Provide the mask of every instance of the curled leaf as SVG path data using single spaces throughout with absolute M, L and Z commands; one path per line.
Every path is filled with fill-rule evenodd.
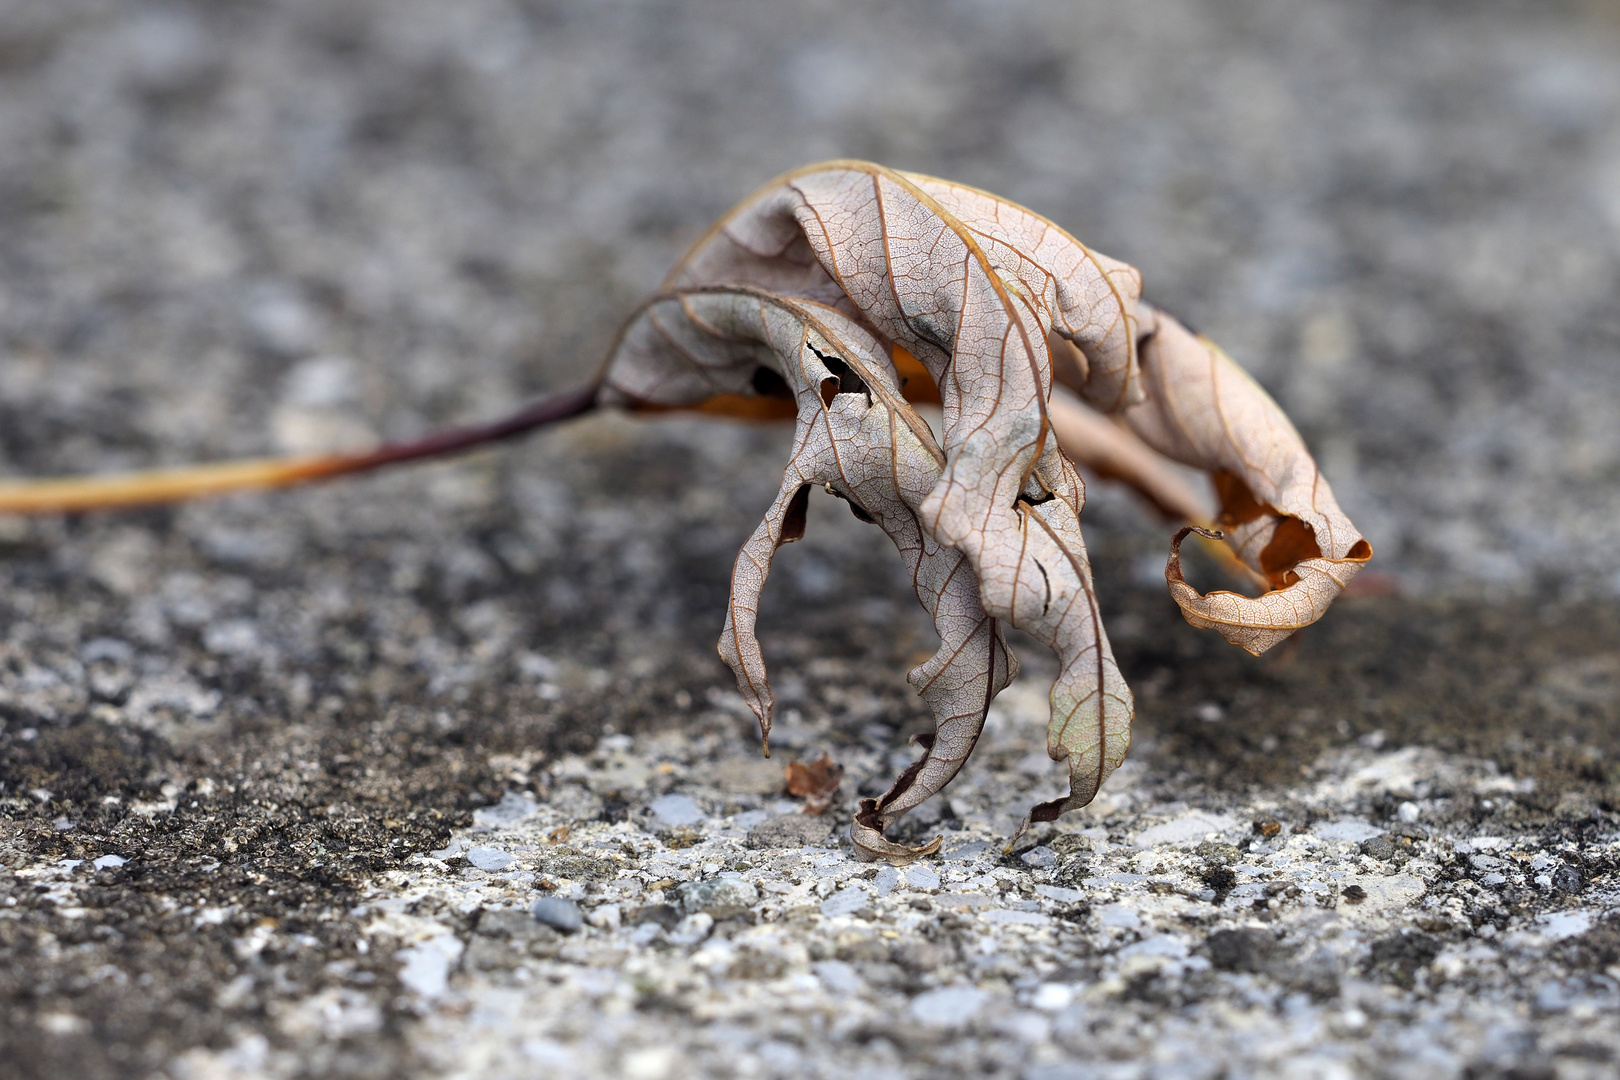
M 1257 656 L 1319 619 L 1361 565 L 1358 561 L 1311 558 L 1296 563 L 1291 571 L 1294 580 L 1286 589 L 1269 591 L 1257 599 L 1221 589 L 1201 595 L 1186 582 L 1181 566 L 1180 547 L 1186 536 L 1195 532 L 1215 540 L 1222 538 L 1222 533 L 1197 527 L 1184 527 L 1174 535 L 1165 573 L 1170 592 L 1188 622 L 1196 627 L 1216 630 L 1230 642 Z
M 1190 332 L 1172 317 L 1143 306 L 1144 324 L 1152 329 L 1139 351 L 1147 400 L 1122 414 L 1127 424 L 1148 444 L 1167 456 L 1212 473 L 1222 504 L 1217 520 L 1229 545 L 1246 564 L 1263 576 L 1272 591 L 1256 600 L 1223 591 L 1201 596 L 1181 577 L 1178 536 L 1166 572 L 1172 595 L 1191 624 L 1212 629 L 1256 655 L 1317 619 L 1372 555 L 1372 549 L 1341 509 L 1296 430 L 1270 396 L 1213 343 Z

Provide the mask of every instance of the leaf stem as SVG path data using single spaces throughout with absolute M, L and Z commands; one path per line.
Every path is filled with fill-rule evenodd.
M 242 460 L 106 476 L 55 478 L 0 482 L 0 514 L 24 515 L 63 513 L 167 504 L 248 489 L 278 488 L 313 482 L 417 460 L 449 456 L 525 434 L 538 428 L 594 410 L 598 388 L 593 385 L 545 398 L 491 423 L 441 430 L 415 440 L 387 444 L 359 453 Z

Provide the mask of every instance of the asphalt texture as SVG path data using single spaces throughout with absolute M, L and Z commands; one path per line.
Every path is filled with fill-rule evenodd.
M 1235 1076 L 1601 1076 L 1617 1066 L 1616 839 L 1620 789 L 1620 558 L 1608 541 L 1620 498 L 1620 9 L 1612 3 L 954 3 L 314 2 L 174 4 L 0 1 L 0 472 L 30 477 L 355 446 L 483 419 L 588 379 L 622 318 L 717 214 L 774 174 L 821 158 L 860 157 L 962 180 L 1027 204 L 1144 272 L 1149 297 L 1224 344 L 1293 415 L 1376 556 L 1377 585 L 1262 661 L 1184 625 L 1162 589 L 1168 529 L 1127 494 L 1094 484 L 1085 522 L 1111 635 L 1140 710 L 1130 771 L 1026 861 L 986 849 L 1055 778 L 1037 763 L 1040 647 L 1018 640 L 1037 692 L 1010 699 L 997 741 L 910 835 L 949 832 L 961 875 L 878 880 L 838 846 L 857 794 L 880 791 L 927 716 L 902 676 L 935 643 L 888 543 L 829 499 L 816 499 L 807 540 L 782 552 L 760 626 L 791 720 L 782 760 L 828 749 L 847 769 L 829 837 L 759 855 L 748 816 L 789 811 L 714 654 L 732 559 L 776 488 L 788 433 L 718 420 L 593 417 L 472 457 L 314 488 L 138 512 L 0 521 L 0 1077 L 171 1077 L 543 1075 L 999 1075 L 1025 1078 L 1190 1075 L 1202 1039 Z M 553 894 L 586 913 L 569 946 L 496 917 Z M 590 1005 L 557 1029 L 527 1030 L 548 986 Z M 738 913 L 683 886 L 746 881 L 756 900 Z M 489 943 L 523 937 L 530 959 L 494 961 Z M 685 793 L 700 812 L 685 825 L 656 808 Z M 1269 1055 L 1239 1035 L 1268 1028 L 1291 1052 Z M 486 841 L 517 865 L 481 868 L 470 854 Z M 811 1013 L 748 1011 L 774 993 Z M 1290 975 L 1276 948 L 1317 965 Z

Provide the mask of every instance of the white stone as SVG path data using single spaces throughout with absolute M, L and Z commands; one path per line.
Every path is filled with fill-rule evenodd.
M 669 827 L 674 827 L 694 825 L 704 820 L 706 816 L 695 800 L 689 795 L 672 793 L 661 796 L 650 804 L 649 808 L 660 824 Z
M 706 939 L 712 931 L 714 923 L 713 917 L 707 913 L 699 912 L 685 917 L 668 934 L 669 941 L 678 945 L 694 945 Z
M 670 1074 L 676 1060 L 676 1051 L 669 1047 L 651 1047 L 630 1051 L 623 1056 L 622 1073 L 626 1080 L 662 1080 Z
M 1341 914 L 1365 914 L 1403 907 L 1422 896 L 1428 887 L 1422 880 L 1409 874 L 1399 874 L 1387 876 L 1357 874 L 1339 881 L 1340 895 L 1350 885 L 1359 885 L 1367 894 L 1365 899 L 1358 904 L 1350 905 L 1341 902 L 1338 909 Z
M 1045 926 L 1051 923 L 1051 917 L 1041 912 L 1003 909 L 994 909 L 986 912 L 985 917 L 988 922 L 998 925 L 1012 925 Z
M 854 967 L 848 963 L 833 960 L 819 962 L 812 965 L 812 969 L 826 991 L 835 996 L 851 996 L 857 993 L 861 986 L 861 981 Z
M 941 886 L 941 880 L 939 874 L 929 866 L 919 863 L 914 863 L 905 868 L 904 875 L 907 885 L 914 889 L 929 891 L 938 890 Z
M 398 978 L 406 988 L 424 999 L 433 1000 L 443 996 L 447 990 L 449 973 L 463 950 L 463 945 L 453 934 L 445 933 L 399 951 L 395 957 L 403 963 Z
M 968 986 L 954 986 L 925 992 L 912 1000 L 908 1010 L 912 1018 L 920 1024 L 935 1027 L 957 1027 L 971 1020 L 981 1012 L 990 996 L 987 992 Z
M 1118 955 L 1122 960 L 1134 957 L 1166 957 L 1174 959 L 1185 958 L 1188 954 L 1187 943 L 1171 935 L 1161 934 L 1143 940 L 1121 950 Z
M 1083 890 L 1040 884 L 1035 886 L 1035 892 L 1039 895 L 1059 902 L 1070 903 L 1079 902 L 1085 898 L 1086 894 Z
M 515 857 L 499 849 L 482 845 L 475 845 L 466 852 L 466 857 L 469 863 L 476 868 L 490 872 L 504 870 L 517 861 Z
M 509 792 L 504 795 L 499 803 L 492 807 L 487 807 L 474 811 L 473 818 L 475 827 L 492 828 L 509 826 L 521 821 L 536 812 L 539 804 L 531 797 L 517 793 Z
M 1067 985 L 1052 983 L 1046 983 L 1039 986 L 1031 997 L 1030 1002 L 1033 1008 L 1050 1013 L 1057 1013 L 1068 1007 L 1074 996 L 1073 989 Z
M 1133 909 L 1128 906 L 1117 904 L 1103 906 L 1097 913 L 1099 924 L 1105 927 L 1111 927 L 1127 929 L 1138 929 L 1141 925 L 1140 915 Z
M 1535 921 L 1533 927 L 1537 932 L 1552 940 L 1561 940 L 1588 932 L 1592 925 L 1592 919 L 1589 912 L 1578 910 L 1548 914 Z
M 1322 840 L 1358 842 L 1381 835 L 1383 830 L 1361 819 L 1344 818 L 1312 827 L 1313 834 Z
M 1236 819 L 1223 815 L 1195 812 L 1143 830 L 1136 835 L 1135 842 L 1139 847 L 1151 847 L 1163 844 L 1178 844 L 1203 839 L 1213 833 L 1219 833 L 1235 827 L 1238 823 Z
M 1039 868 L 1049 868 L 1055 866 L 1058 861 L 1058 856 L 1052 848 L 1040 844 L 1021 855 L 1021 861 L 1032 867 Z
M 868 899 L 866 891 L 858 886 L 851 886 L 839 891 L 822 902 L 819 909 L 822 915 L 828 917 L 835 917 L 851 915 L 867 907 Z

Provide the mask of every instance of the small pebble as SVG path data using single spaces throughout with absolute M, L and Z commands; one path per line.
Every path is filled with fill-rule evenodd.
M 624 920 L 634 925 L 654 924 L 666 930 L 672 930 L 681 920 L 680 912 L 671 904 L 650 904 L 633 909 L 624 915 Z
M 1033 868 L 1049 868 L 1057 865 L 1058 859 L 1057 852 L 1050 847 L 1042 845 L 1034 847 L 1020 856 L 1023 863 Z
M 1566 865 L 1554 869 L 1551 873 L 1551 881 L 1554 889 L 1569 894 L 1578 894 L 1585 888 L 1585 878 L 1579 870 L 1571 866 Z
M 705 881 L 689 883 L 681 887 L 680 891 L 683 907 L 689 914 L 703 912 L 716 919 L 728 918 L 745 913 L 758 901 L 758 892 L 754 885 L 738 877 L 717 877 Z
M 1372 858 L 1387 861 L 1394 857 L 1396 849 L 1391 842 L 1381 837 L 1376 837 L 1361 841 L 1359 846 L 1362 853 Z
M 1068 1007 L 1073 999 L 1073 991 L 1069 986 L 1052 983 L 1044 983 L 1038 987 L 1031 997 L 1031 1006 L 1043 1012 L 1056 1013 Z
M 929 866 L 919 863 L 915 863 L 906 867 L 904 873 L 907 884 L 914 889 L 929 891 L 938 890 L 941 886 L 941 880 L 938 873 Z
M 823 816 L 794 813 L 772 817 L 752 827 L 747 834 L 746 846 L 753 849 L 793 848 L 824 845 L 832 834 L 832 822 Z
M 706 816 L 701 808 L 691 796 L 671 793 L 661 796 L 649 805 L 649 809 L 661 825 L 668 827 L 691 826 L 702 822 Z
M 855 968 L 848 963 L 833 960 L 820 962 L 812 965 L 812 969 L 827 991 L 836 996 L 851 996 L 859 992 L 862 983 Z
M 989 999 L 989 993 L 970 986 L 957 986 L 928 991 L 912 999 L 909 1009 L 912 1019 L 925 1026 L 945 1028 L 955 1028 L 973 1019 L 983 1008 Z
M 715 920 L 709 914 L 701 912 L 686 917 L 667 934 L 671 942 L 678 945 L 695 945 L 706 939 L 712 931 Z
M 852 885 L 832 895 L 822 902 L 819 909 L 822 915 L 830 918 L 851 915 L 865 908 L 868 902 L 866 890 Z
M 540 922 L 564 933 L 573 933 L 579 930 L 583 924 L 583 915 L 575 901 L 557 897 L 544 897 L 535 901 L 530 910 L 534 918 Z
M 496 872 L 507 868 L 517 861 L 515 857 L 496 848 L 480 845 L 470 847 L 466 854 L 467 861 L 476 868 L 489 872 Z

